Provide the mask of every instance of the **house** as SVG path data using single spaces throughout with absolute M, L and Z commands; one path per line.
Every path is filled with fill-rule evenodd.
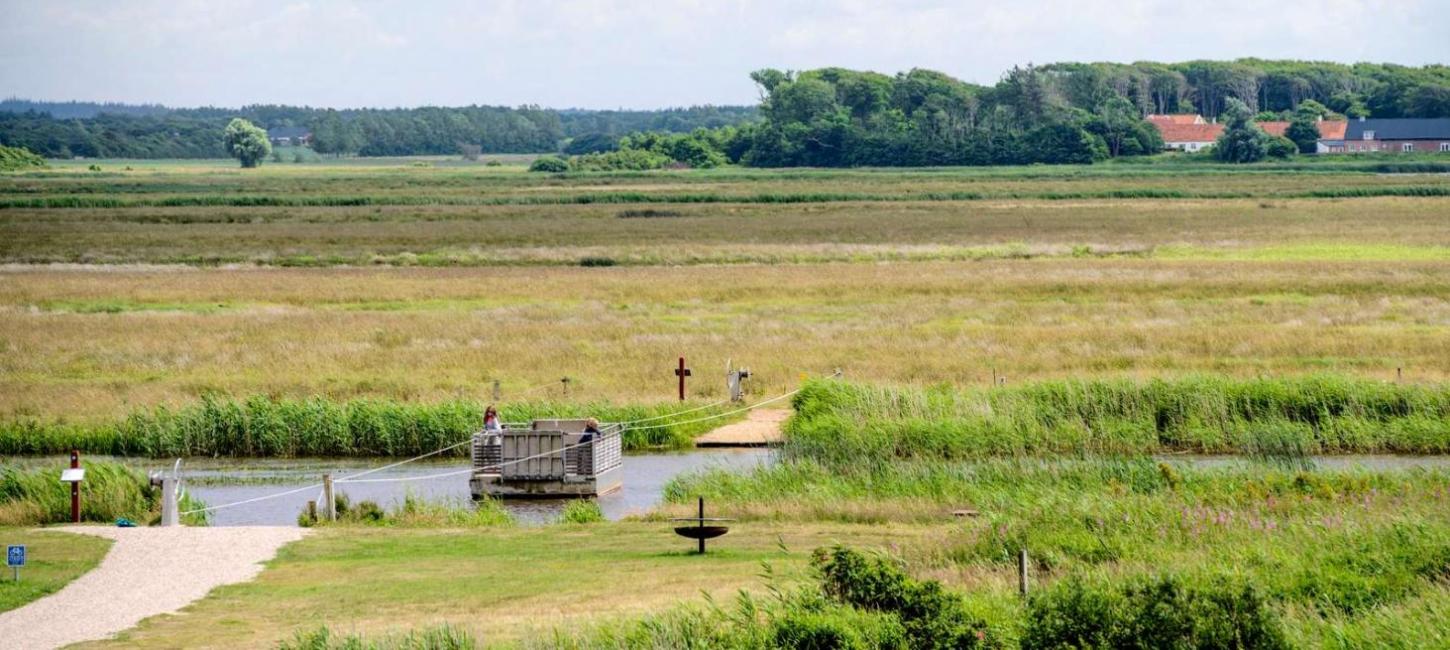
M 1412 118 L 1380 119 L 1360 118 L 1348 123 L 1343 143 L 1343 151 L 1350 153 L 1373 152 L 1450 152 L 1450 118 L 1416 119 Z
M 312 134 L 310 130 L 304 127 L 286 126 L 269 128 L 266 135 L 273 146 L 309 146 L 312 139 Z
M 1158 129 L 1164 142 L 1165 148 L 1189 152 L 1196 152 L 1212 146 L 1224 130 L 1223 125 L 1206 121 L 1200 115 L 1150 115 L 1145 118 Z
M 1319 134 L 1316 146 L 1316 153 L 1330 153 L 1343 151 L 1345 135 L 1348 123 L 1342 120 L 1321 120 L 1316 123 Z M 1284 136 L 1291 122 L 1286 121 L 1264 121 L 1256 123 L 1260 128 L 1271 136 Z

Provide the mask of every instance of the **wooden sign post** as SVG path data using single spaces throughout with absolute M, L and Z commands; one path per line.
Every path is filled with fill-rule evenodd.
M 678 361 L 678 368 L 674 371 L 678 379 L 678 396 L 680 401 L 685 401 L 686 385 L 685 378 L 691 375 L 691 370 L 686 367 L 685 357 L 681 356 Z

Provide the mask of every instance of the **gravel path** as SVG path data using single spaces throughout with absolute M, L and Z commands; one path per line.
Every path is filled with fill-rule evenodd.
M 696 438 L 695 443 L 697 447 L 755 447 L 775 445 L 782 441 L 781 424 L 792 412 L 788 409 L 757 409 L 750 412 L 744 421 L 723 426 Z
M 308 530 L 291 527 L 183 527 L 123 528 L 96 526 L 76 526 L 48 529 L 110 538 L 116 541 L 100 564 L 56 593 L 9 612 L 0 613 L 0 646 L 25 650 L 54 648 L 87 640 L 104 639 L 138 624 L 144 618 L 177 610 L 207 594 L 213 587 L 252 579 L 283 544 L 300 539 Z

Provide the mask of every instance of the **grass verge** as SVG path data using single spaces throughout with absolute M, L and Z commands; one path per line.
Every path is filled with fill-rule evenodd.
M 11 579 L 13 573 L 7 568 L 0 567 L 4 572 L 0 577 L 0 612 L 14 609 L 59 590 L 76 578 L 98 565 L 110 548 L 111 540 L 93 536 L 34 530 L 0 525 L 0 547 L 18 543 L 27 547 L 27 566 L 21 570 L 21 581 L 17 583 Z

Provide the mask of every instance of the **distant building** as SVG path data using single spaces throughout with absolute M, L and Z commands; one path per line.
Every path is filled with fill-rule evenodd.
M 1174 115 L 1150 115 L 1145 118 L 1158 129 L 1163 139 L 1165 148 L 1189 152 L 1196 152 L 1212 146 L 1224 130 L 1223 125 L 1208 122 L 1201 116 L 1193 114 L 1178 114 Z
M 1376 152 L 1431 152 L 1450 153 L 1450 118 L 1416 119 L 1411 118 L 1391 119 L 1378 119 L 1360 118 L 1349 123 L 1344 138 L 1342 151 L 1349 153 Z
M 312 134 L 310 130 L 304 127 L 294 127 L 290 126 L 271 128 L 267 130 L 267 136 L 273 146 L 309 146 L 312 139 Z
M 1146 117 L 1148 121 L 1156 126 L 1163 125 L 1200 125 L 1209 123 L 1200 115 L 1194 114 L 1151 114 Z
M 1321 120 L 1315 123 L 1319 133 L 1319 137 L 1316 144 L 1316 153 L 1334 153 L 1343 151 L 1346 130 L 1349 123 L 1342 120 Z M 1259 127 L 1271 136 L 1284 136 L 1291 122 L 1286 121 L 1265 121 L 1257 123 Z

